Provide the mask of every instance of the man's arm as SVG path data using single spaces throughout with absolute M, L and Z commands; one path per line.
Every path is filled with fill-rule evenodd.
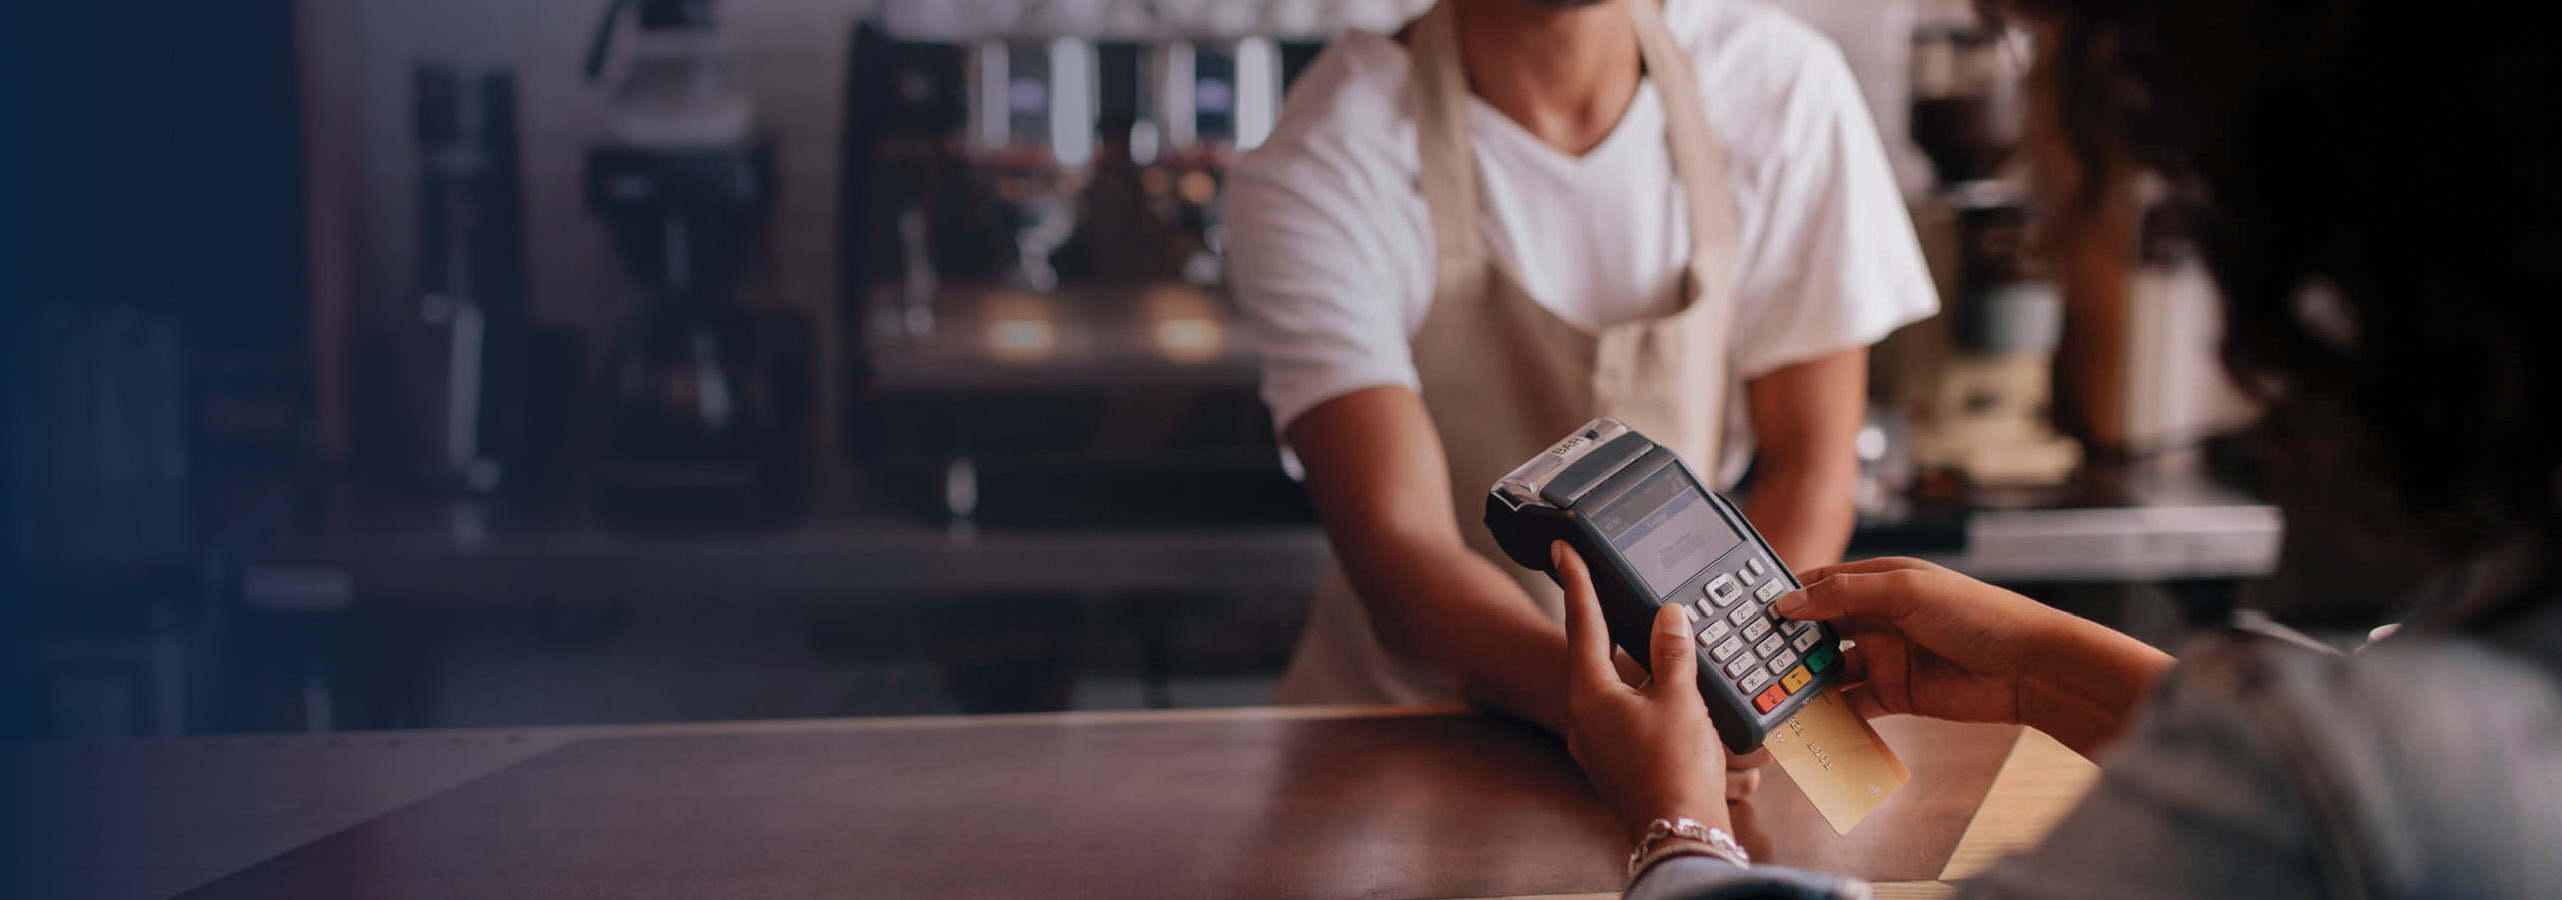
M 1788 566 L 1799 571 L 1840 561 L 1856 522 L 1854 494 L 1858 473 L 1855 439 L 1865 417 L 1867 348 L 1860 346 L 1775 370 L 1746 383 L 1747 408 L 1759 443 L 1756 481 L 1745 504 L 1745 513 Z
M 1447 676 L 1469 702 L 1495 707 L 1562 733 L 1566 726 L 1567 648 L 1562 625 L 1545 617 L 1506 573 L 1466 546 L 1453 515 L 1443 446 L 1419 396 L 1401 385 L 1368 388 L 1323 402 L 1291 422 L 1285 434 L 1304 466 L 1313 502 L 1337 557 L 1364 604 L 1378 639 L 1396 656 Z

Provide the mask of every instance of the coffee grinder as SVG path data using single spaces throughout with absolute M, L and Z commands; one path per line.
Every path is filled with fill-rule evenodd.
M 1927 22 L 1916 29 L 1911 43 L 1911 137 L 1932 165 L 1937 182 L 1919 217 L 1943 225 L 1955 247 L 1942 255 L 1947 351 L 1912 404 L 1912 456 L 1925 475 L 1953 476 L 1978 494 L 2050 487 L 2067 481 L 2082 463 L 2081 447 L 2055 429 L 2051 412 L 2054 358 L 2063 330 L 2063 297 L 2033 244 L 2034 228 L 2026 188 L 2001 173 L 2020 137 L 2021 52 L 2006 37 L 1967 16 Z
M 592 487 L 599 511 L 618 524 L 664 527 L 713 527 L 771 522 L 794 506 L 784 423 L 792 392 L 738 293 L 745 268 L 760 248 L 774 196 L 773 149 L 713 16 L 713 0 L 615 0 L 606 9 L 585 64 L 590 81 L 602 76 L 625 8 L 636 7 L 636 27 L 606 114 L 606 135 L 588 152 L 584 190 L 590 210 L 608 226 L 616 250 L 639 291 L 635 306 L 621 327 L 605 375 L 606 414 Z

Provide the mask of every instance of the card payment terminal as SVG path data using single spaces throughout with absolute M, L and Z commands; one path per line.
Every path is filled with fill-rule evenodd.
M 1585 560 L 1614 642 L 1642 663 L 1650 663 L 1650 633 L 1658 607 L 1681 603 L 1693 611 L 1692 631 L 1699 648 L 1700 690 L 1725 746 L 1739 755 L 1757 749 L 1771 729 L 1840 678 L 1837 636 L 1824 624 L 1783 620 L 1768 610 L 1773 599 L 1801 586 L 1736 507 L 1702 483 L 1679 456 L 1613 419 L 1595 419 L 1496 482 L 1487 500 L 1486 523 L 1510 559 L 1555 578 L 1549 547 L 1556 539 L 1568 542 Z

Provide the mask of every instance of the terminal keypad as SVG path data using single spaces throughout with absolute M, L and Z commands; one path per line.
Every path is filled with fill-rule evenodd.
M 1710 665 L 1743 696 L 1750 698 L 1757 712 L 1768 713 L 1813 682 L 1814 675 L 1837 665 L 1840 652 L 1830 644 L 1827 631 L 1817 623 L 1783 620 L 1770 610 L 1771 601 L 1790 588 L 1785 578 L 1772 577 L 1772 565 L 1758 552 L 1741 561 L 1722 561 L 1696 596 L 1696 639 L 1707 652 Z

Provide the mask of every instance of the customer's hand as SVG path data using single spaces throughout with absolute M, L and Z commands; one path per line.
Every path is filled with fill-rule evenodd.
M 2114 738 L 2155 677 L 2172 663 L 2168 656 L 2122 634 L 1923 560 L 1887 557 L 1813 569 L 1800 574 L 1807 587 L 1780 598 L 1774 609 L 1783 617 L 1827 622 L 1855 644 L 1845 655 L 1844 698 L 1865 715 L 1907 713 L 1958 721 L 2030 724 L 2087 754 Z
M 1867 714 L 1907 713 L 1960 721 L 2018 723 L 2018 679 L 2039 619 L 2062 614 L 2024 597 L 1918 559 L 1889 558 L 1853 562 L 1801 572 L 1806 588 L 1779 599 L 1774 610 L 1786 618 L 1830 622 L 1840 634 L 1856 643 L 1845 666 L 1846 699 Z
M 1570 670 L 1568 747 L 1611 811 L 1633 839 L 1654 819 L 1688 817 L 1719 828 L 1730 827 L 1724 799 L 1726 758 L 1700 696 L 1688 612 L 1676 603 L 1662 607 L 1656 617 L 1651 639 L 1652 680 L 1641 688 L 1627 684 L 1613 666 L 1611 640 L 1584 562 L 1567 544 L 1557 541 L 1551 552 L 1565 596 L 1565 617 L 1571 660 Z

